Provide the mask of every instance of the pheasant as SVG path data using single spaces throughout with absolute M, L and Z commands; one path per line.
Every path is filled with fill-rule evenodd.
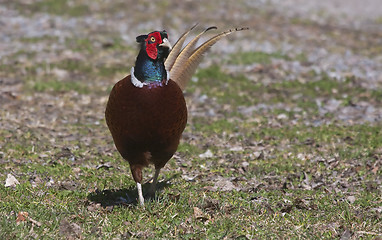
M 140 50 L 135 62 L 135 66 L 131 68 L 130 74 L 115 84 L 111 91 L 105 112 L 106 122 L 114 141 L 116 147 L 122 157 L 129 162 L 133 178 L 137 185 L 139 205 L 144 205 L 144 198 L 142 192 L 142 170 L 150 164 L 155 165 L 155 173 L 149 191 L 150 196 L 154 195 L 160 171 L 176 152 L 180 138 L 186 126 L 187 120 L 187 109 L 183 91 L 202 59 L 205 52 L 214 44 L 222 38 L 234 32 L 243 30 L 247 28 L 234 29 L 223 32 L 214 36 L 195 49 L 197 42 L 204 33 L 217 27 L 209 27 L 195 37 L 182 49 L 184 43 L 190 32 L 194 29 L 195 25 L 181 36 L 172 48 L 166 31 L 156 31 L 136 37 L 136 41 L 140 44 Z

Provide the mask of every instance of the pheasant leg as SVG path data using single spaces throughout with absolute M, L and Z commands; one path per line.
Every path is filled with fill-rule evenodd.
M 156 169 L 155 172 L 154 176 L 153 181 L 150 187 L 149 194 L 150 197 L 154 197 L 155 196 L 156 186 L 158 181 L 158 177 L 160 172 L 160 169 Z
M 139 202 L 141 206 L 144 206 L 144 200 L 142 192 L 142 188 L 141 183 L 137 182 L 137 186 L 138 194 Z

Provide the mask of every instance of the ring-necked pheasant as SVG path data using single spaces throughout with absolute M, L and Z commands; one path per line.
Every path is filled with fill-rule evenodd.
M 166 31 L 157 31 L 138 36 L 136 40 L 140 45 L 140 50 L 135 63 L 131 70 L 131 74 L 115 84 L 110 94 L 105 113 L 106 121 L 113 138 L 115 145 L 121 156 L 129 162 L 131 171 L 134 179 L 137 184 L 139 202 L 142 206 L 144 202 L 141 185 L 142 179 L 142 169 L 150 164 L 155 164 L 155 173 L 149 194 L 154 194 L 160 170 L 169 160 L 177 149 L 181 135 L 187 123 L 187 109 L 185 100 L 182 92 L 201 61 L 204 53 L 214 44 L 222 38 L 236 31 L 244 30 L 244 28 L 225 31 L 211 38 L 195 49 L 197 42 L 202 34 L 217 27 L 208 28 L 193 39 L 182 49 L 186 37 L 195 26 L 181 36 L 172 49 Z

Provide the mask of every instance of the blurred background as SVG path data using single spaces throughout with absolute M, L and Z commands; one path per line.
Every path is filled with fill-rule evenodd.
M 382 113 L 382 8 L 381 0 L 208 0 L 139 1 L 123 0 L 0 0 L 0 148 L 0 182 L 11 172 L 24 187 L 18 192 L 0 187 L 0 215 L 2 219 L 0 228 L 12 237 L 17 211 L 29 211 L 31 217 L 43 222 L 47 219 L 53 223 L 34 230 L 56 238 L 64 216 L 81 228 L 86 236 L 95 236 L 92 227 L 101 219 L 111 218 L 111 227 L 99 226 L 100 232 L 112 237 L 126 229 L 143 238 L 153 238 L 150 231 L 159 225 L 140 216 L 136 223 L 124 221 L 133 215 L 146 213 L 125 208 L 119 209 L 126 219 L 120 221 L 118 212 L 110 213 L 99 209 L 100 203 L 118 207 L 120 199 L 114 196 L 89 201 L 89 195 L 103 196 L 103 189 L 122 189 L 134 186 L 128 166 L 117 153 L 105 123 L 104 112 L 109 92 L 116 82 L 128 75 L 137 55 L 136 36 L 156 30 L 166 30 L 172 43 L 195 23 L 199 24 L 191 36 L 210 26 L 217 26 L 218 30 L 210 31 L 202 40 L 228 29 L 238 27 L 250 27 L 248 31 L 237 32 L 222 40 L 210 49 L 185 92 L 189 113 L 188 123 L 176 155 L 163 170 L 163 175 L 173 186 L 165 189 L 158 204 L 157 216 L 161 226 L 185 226 L 161 230 L 164 238 L 190 232 L 205 228 L 205 222 L 187 220 L 198 205 L 209 217 L 194 217 L 209 222 L 210 232 L 202 230 L 193 238 L 235 238 L 244 234 L 249 239 L 259 232 L 271 238 L 293 238 L 315 234 L 318 239 L 324 234 L 329 238 L 352 234 L 375 236 L 381 228 L 381 139 L 380 132 Z M 199 204 L 206 196 L 212 199 L 209 208 Z M 179 200 L 185 212 L 179 212 L 174 202 Z M 18 227 L 21 233 L 30 234 L 33 229 Z M 164 208 L 171 216 L 160 217 Z M 152 173 L 149 168 L 144 174 L 148 179 Z M 46 203 L 43 214 L 39 209 L 42 203 Z M 292 215 L 289 222 L 282 217 Z M 220 188 L 224 193 L 214 194 Z M 56 209 L 65 213 L 56 215 Z M 176 173 L 182 176 L 171 177 Z
M 382 12 L 377 0 L 368 0 L 360 2 L 355 0 L 313 1 L 288 0 L 284 1 L 273 0 L 204 1 L 134 1 L 36 0 L 21 0 L 17 1 L 0 1 L 0 24 L 1 90 L 0 102 L 7 110 L 7 119 L 13 111 L 13 118 L 19 121 L 28 115 L 32 124 L 51 124 L 53 120 L 67 118 L 68 114 L 75 114 L 68 121 L 79 118 L 85 118 L 83 108 L 95 114 L 90 117 L 95 121 L 101 121 L 103 117 L 103 106 L 111 86 L 126 74 L 134 63 L 137 52 L 135 36 L 164 28 L 168 33 L 173 44 L 181 34 L 195 24 L 200 23 L 196 32 L 213 25 L 217 26 L 219 32 L 234 27 L 249 27 L 250 31 L 235 33 L 212 48 L 211 52 L 201 65 L 201 69 L 214 65 L 221 65 L 226 74 L 243 74 L 253 82 L 264 84 L 297 79 L 301 82 L 311 81 L 325 75 L 338 80 L 355 79 L 357 86 L 367 89 L 379 88 L 382 82 L 381 47 Z M 360 111 L 352 109 L 352 117 L 345 111 L 344 116 L 334 116 L 344 119 L 367 118 L 366 121 L 375 121 L 375 117 L 381 117 L 377 108 L 369 109 L 364 116 L 365 107 Z M 70 92 L 68 99 L 76 98 L 69 113 L 62 114 L 55 106 L 65 107 L 62 97 L 58 97 L 57 93 L 65 95 Z M 340 104 L 336 101 L 331 101 L 332 106 L 321 111 L 337 111 Z M 24 116 L 19 116 L 20 104 L 24 100 L 28 100 L 20 106 L 25 108 Z M 27 104 L 43 107 L 31 111 Z M 49 110 L 44 107 L 49 101 L 53 101 Z M 322 107 L 320 102 L 331 99 L 318 100 L 318 108 Z M 255 99 L 256 95 L 249 98 Z M 253 103 L 257 101 L 247 100 Z

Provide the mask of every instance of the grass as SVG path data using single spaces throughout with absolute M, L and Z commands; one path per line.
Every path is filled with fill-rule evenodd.
M 49 138 L 44 137 L 44 132 L 32 130 L 16 132 L 1 130 L 0 137 L 5 167 L 0 170 L 0 175 L 4 180 L 8 172 L 14 174 L 21 184 L 13 188 L 0 187 L 0 226 L 2 230 L 0 237 L 4 239 L 33 237 L 56 238 L 63 235 L 67 237 L 98 238 L 132 237 L 137 238 L 236 238 L 278 238 L 287 236 L 291 238 L 337 238 L 346 230 L 370 240 L 380 231 L 381 223 L 377 210 L 381 201 L 380 190 L 376 184 L 376 176 L 382 175 L 381 168 L 375 168 L 382 143 L 380 136 L 380 125 L 353 124 L 348 126 L 335 124 L 307 127 L 304 122 L 276 127 L 267 126 L 266 118 L 259 122 L 233 113 L 236 118 L 220 118 L 192 117 L 192 124 L 186 128 L 186 133 L 191 134 L 195 141 L 182 140 L 178 150 L 181 160 L 171 160 L 161 175 L 161 189 L 156 200 L 147 202 L 145 210 L 133 204 L 118 204 L 119 199 L 129 197 L 134 200 L 137 196 L 135 186 L 127 163 L 123 161 L 115 150 L 98 149 L 94 146 L 112 147 L 104 121 L 100 124 L 80 124 L 65 126 L 75 135 L 73 140 L 56 138 L 56 148 L 50 148 Z M 198 71 L 198 84 L 209 90 L 204 93 L 216 99 L 218 103 L 249 106 L 256 103 L 252 96 L 269 95 L 268 103 L 282 102 L 302 106 L 304 110 L 311 111 L 314 104 L 301 104 L 302 100 L 311 101 L 316 98 L 341 98 L 342 94 L 351 92 L 360 99 L 367 96 L 378 101 L 379 94 L 375 91 L 353 88 L 352 81 L 340 82 L 324 76 L 311 82 L 288 81 L 266 85 L 251 82 L 243 76 L 230 76 L 221 71 L 219 67 L 214 66 Z M 52 91 L 57 92 L 74 90 L 82 94 L 90 94 L 87 87 L 63 81 L 50 80 L 45 82 L 36 81 L 33 90 L 43 92 Z M 101 71 L 107 76 L 113 72 L 106 68 L 94 70 L 89 66 L 63 60 L 53 65 L 73 73 Z M 225 192 L 213 190 L 217 175 L 225 179 L 237 178 L 233 184 L 238 188 Z M 28 212 L 30 218 L 41 223 L 39 227 L 29 221 L 16 222 L 18 212 Z M 307 182 L 316 181 L 324 186 L 313 189 L 303 189 Z M 209 148 L 213 153 L 213 157 L 207 160 L 198 156 Z M 95 168 L 101 163 L 110 162 L 112 169 Z M 262 156 L 254 158 L 253 152 L 261 146 Z M 190 176 L 197 175 L 196 180 L 191 181 L 181 178 L 185 174 Z M 146 180 L 154 173 L 152 169 L 146 169 L 144 174 Z M 90 134 L 92 141 L 87 143 L 79 139 Z M 230 146 L 244 146 L 243 150 L 231 151 Z M 298 93 L 303 95 L 300 100 L 288 97 Z M 80 227 L 80 232 L 76 232 L 70 223 Z M 272 111 L 270 115 L 284 113 L 284 111 Z M 349 196 L 355 196 L 354 203 L 347 200 Z M 70 154 L 62 154 L 67 146 Z M 247 167 L 241 168 L 243 162 L 247 162 Z M 30 74 L 38 71 L 30 68 Z M 144 193 L 149 188 L 146 183 Z M 192 84 L 191 91 L 197 87 Z M 348 185 L 344 189 L 341 184 Z
M 231 63 L 246 64 L 258 63 L 265 64 L 270 64 L 272 59 L 284 59 L 288 60 L 290 58 L 285 55 L 279 52 L 272 53 L 268 53 L 259 51 L 256 51 L 252 52 L 245 52 L 232 54 L 230 61 Z
M 376 202 L 381 200 L 377 194 L 367 193 L 357 196 L 358 200 L 353 204 L 340 200 L 345 197 L 341 194 L 328 197 L 324 191 L 268 191 L 262 190 L 256 194 L 238 192 L 224 193 L 207 193 L 192 183 L 176 183 L 177 190 L 182 192 L 178 200 L 171 199 L 170 194 L 174 194 L 173 190 L 163 190 L 161 200 L 147 204 L 145 211 L 139 208 L 119 206 L 115 207 L 112 212 L 99 208 L 94 212 L 88 211 L 86 205 L 88 192 L 81 188 L 75 191 L 61 190 L 33 189 L 29 184 L 22 184 L 14 190 L 3 190 L 1 196 L 4 200 L 2 204 L 3 212 L 9 212 L 27 211 L 33 219 L 37 219 L 45 224 L 34 230 L 37 235 L 48 237 L 54 237 L 58 235 L 60 222 L 64 218 L 83 226 L 83 238 L 93 238 L 97 236 L 97 231 L 101 231 L 106 238 L 117 237 L 127 233 L 138 237 L 175 238 L 180 237 L 220 238 L 224 237 L 235 238 L 242 235 L 250 237 L 279 237 L 285 234 L 290 236 L 321 237 L 335 237 L 336 233 L 328 226 L 337 222 L 354 231 L 366 224 L 368 231 L 375 231 L 372 226 L 380 224 L 377 215 L 369 214 L 356 210 L 366 203 L 368 207 L 377 206 Z M 12 222 L 13 215 L 3 217 L 1 223 L 4 236 L 20 238 L 28 236 L 28 223 L 17 224 Z M 204 208 L 205 219 L 195 219 L 193 210 L 194 206 L 202 208 L 211 199 L 218 199 L 218 206 L 214 209 Z M 305 209 L 301 205 L 293 206 L 289 213 L 284 214 L 285 201 L 293 202 L 297 199 L 307 199 L 311 199 Z M 250 200 L 258 197 L 265 198 L 264 202 L 270 202 L 270 209 L 265 209 L 263 204 Z M 316 231 L 310 230 L 316 226 L 327 228 L 320 234 Z M 41 191 L 45 193 L 41 196 L 32 193 Z M 335 200 L 335 204 L 328 204 Z
M 26 73 L 24 89 L 27 92 L 63 92 L 74 91 L 83 94 L 88 94 L 90 90 L 87 79 L 94 79 L 98 78 L 109 79 L 119 73 L 121 77 L 125 72 L 125 66 L 121 65 L 108 66 L 106 64 L 95 67 L 85 63 L 85 62 L 73 59 L 64 59 L 64 60 L 50 64 L 42 63 L 31 66 L 23 66 L 24 70 Z M 103 91 L 95 86 L 93 86 L 92 91 Z M 57 76 L 56 71 L 61 71 L 63 76 Z M 8 67 L 4 65 L 4 70 Z
M 86 86 L 84 86 L 77 82 L 64 82 L 57 80 L 49 80 L 47 81 L 36 81 L 32 83 L 31 84 L 30 88 L 35 91 L 38 92 L 44 92 L 49 91 L 60 92 L 73 90 L 74 91 L 82 93 L 86 93 L 90 91 L 89 90 Z
M 53 149 L 45 132 L 34 128 L 17 132 L 1 130 L 0 135 L 3 155 L 2 160 L 6 167 L 0 169 L 0 175 L 3 181 L 10 172 L 22 183 L 14 188 L 7 188 L 0 184 L 0 226 L 2 239 L 40 237 L 38 238 L 81 237 L 86 239 L 123 237 L 144 238 L 182 238 L 186 239 L 203 238 L 211 239 L 220 238 L 299 238 L 338 238 L 345 230 L 369 240 L 378 234 L 382 224 L 377 210 L 381 201 L 380 190 L 376 184 L 376 178 L 382 174 L 382 170 L 376 166 L 382 140 L 380 136 L 380 125 L 353 124 L 348 126 L 336 124 L 307 127 L 302 120 L 293 125 L 287 124 L 276 127 L 268 126 L 266 119 L 284 112 L 270 111 L 260 122 L 233 112 L 225 118 L 192 117 L 191 123 L 185 132 L 193 137 L 181 141 L 178 151 L 179 160 L 171 160 L 160 176 L 161 182 L 157 200 L 147 202 L 144 210 L 134 204 L 119 204 L 121 197 L 135 199 L 137 195 L 128 165 L 113 148 L 104 120 L 101 124 L 85 123 L 56 126 L 55 132 L 70 131 L 72 136 L 67 139 L 56 136 Z M 300 105 L 302 101 L 318 98 L 340 98 L 345 92 L 361 99 L 367 95 L 371 101 L 378 101 L 379 94 L 374 91 L 354 88 L 351 81 L 339 82 L 325 76 L 309 82 L 288 81 L 266 85 L 251 82 L 243 76 L 229 76 L 216 66 L 198 71 L 198 86 L 204 86 L 203 91 L 219 103 L 249 106 L 258 102 L 253 96 L 268 95 L 267 103 L 283 102 L 291 105 L 295 104 L 315 114 L 313 103 Z M 73 90 L 86 95 L 92 94 L 85 87 L 64 81 L 34 82 L 33 90 L 43 92 L 52 91 L 57 92 Z M 106 76 L 114 71 L 96 69 L 77 62 L 63 61 L 53 65 L 72 73 L 104 71 Z M 226 191 L 214 190 L 216 178 L 235 179 L 232 183 L 237 189 Z M 16 222 L 19 212 L 28 212 L 30 218 L 42 224 L 38 226 L 30 221 Z M 213 153 L 213 157 L 209 159 L 198 157 L 209 148 Z M 153 169 L 149 168 L 143 173 L 146 180 L 153 174 Z M 101 163 L 110 162 L 112 168 L 95 168 Z M 313 189 L 305 186 L 311 182 L 323 185 Z M 302 94 L 301 100 L 288 97 L 298 93 Z M 231 146 L 244 146 L 241 150 L 230 151 Z M 82 141 L 83 136 L 90 136 L 91 142 Z M 182 175 L 196 176 L 192 182 Z M 347 200 L 350 195 L 355 197 L 354 203 Z M 29 73 L 39 72 L 34 68 L 30 68 Z M 197 86 L 192 83 L 190 90 L 195 90 Z M 260 156 L 254 155 L 257 150 L 262 152 Z M 81 229 L 76 232 L 71 224 Z M 65 148 L 69 149 L 69 154 L 65 154 Z M 149 188 L 146 183 L 144 193 Z
M 322 101 L 322 107 L 331 99 L 341 101 L 341 107 L 351 107 L 360 102 L 367 102 L 379 109 L 382 97 L 380 89 L 367 89 L 360 86 L 360 79 L 350 78 L 339 81 L 324 74 L 306 73 L 298 78 L 287 80 L 274 72 L 283 71 L 271 63 L 274 58 L 309 64 L 305 53 L 289 56 L 280 52 L 268 53 L 259 51 L 241 52 L 229 56 L 229 65 L 250 65 L 258 62 L 263 68 L 229 74 L 224 66 L 212 65 L 198 71 L 185 92 L 189 109 L 189 122 L 176 154 L 161 172 L 157 197 L 145 203 L 145 210 L 136 204 L 137 191 L 128 166 L 115 149 L 103 116 L 108 92 L 114 82 L 128 73 L 136 52 L 135 44 L 126 43 L 119 32 L 99 26 L 100 32 L 82 25 L 84 32 L 81 36 L 66 36 L 63 41 L 60 37 L 43 36 L 18 39 L 22 44 L 34 46 L 44 42 L 72 51 L 75 57 L 67 57 L 58 49 L 55 58 L 44 60 L 45 51 L 20 50 L 5 58 L 0 66 L 5 92 L 0 98 L 0 103 L 7 107 L 0 110 L 0 239 L 55 239 L 59 238 L 104 239 L 285 239 L 339 239 L 345 233 L 350 233 L 353 238 L 374 239 L 381 236 L 381 177 L 380 157 L 382 150 L 381 123 L 343 122 L 335 119 L 337 113 L 321 114 L 317 101 Z M 85 1 L 43 0 L 28 3 L 10 2 L 5 4 L 26 16 L 43 13 L 78 18 L 92 14 L 98 18 L 123 19 L 126 3 L 108 4 L 98 1 L 92 6 Z M 12 174 L 21 183 L 13 188 L 3 186 L 8 174 Z M 290 22 L 303 28 L 313 25 L 296 18 Z M 154 8 L 165 12 L 171 4 L 167 0 Z M 148 181 L 155 171 L 148 167 L 144 172 L 144 180 Z M 30 219 L 20 220 L 21 212 L 27 212 Z M 212 157 L 202 157 L 209 149 L 212 153 Z M 144 194 L 150 187 L 147 183 L 143 185 Z M 249 113 L 242 111 L 262 105 Z M 149 7 L 153 2 L 144 2 Z M 148 16 L 142 13 L 142 20 Z
M 12 7 L 20 11 L 25 14 L 33 14 L 42 12 L 51 14 L 56 15 L 61 15 L 73 17 L 77 17 L 82 16 L 90 13 L 89 7 L 87 5 L 79 3 L 75 1 L 61 0 L 42 0 L 40 1 L 34 1 L 27 4 L 15 1 L 16 2 L 9 3 Z
M 319 76 L 313 73 L 307 76 L 308 81 L 302 82 L 299 80 L 287 80 L 266 84 L 251 81 L 243 75 L 231 76 L 220 69 L 219 66 L 214 65 L 204 69 L 199 70 L 196 75 L 198 79 L 197 83 L 192 81 L 187 91 L 194 92 L 196 87 L 201 85 L 205 86 L 202 91 L 209 97 L 216 100 L 221 104 L 228 104 L 232 106 L 251 106 L 262 103 L 265 101 L 269 104 L 276 104 L 280 103 L 298 107 L 317 115 L 317 104 L 316 99 L 321 98 L 331 98 L 341 100 L 344 105 L 350 105 L 354 102 L 371 100 L 380 102 L 380 90 L 367 90 L 359 87 L 350 79 L 343 81 L 339 81 L 331 78 L 324 74 Z M 292 98 L 297 95 L 297 99 Z M 356 94 L 348 94 L 352 92 Z
M 195 124 L 195 131 L 207 136 L 213 134 L 223 139 L 225 135 L 252 129 L 245 137 L 257 141 L 268 139 L 263 143 L 267 146 L 279 146 L 288 138 L 291 144 L 281 150 L 276 149 L 265 159 L 256 160 L 247 157 L 246 150 L 238 155 L 249 161 L 249 166 L 244 175 L 227 167 L 235 164 L 217 161 L 226 154 L 224 149 L 214 151 L 216 164 L 208 165 L 208 171 L 199 167 L 207 162 L 197 157 L 203 151 L 195 146 L 183 141 L 178 150 L 186 161 L 192 161 L 192 164 L 175 163 L 173 169 L 164 169 L 160 179 L 170 179 L 160 192 L 157 200 L 147 203 L 145 210 L 136 206 L 114 204 L 118 198 L 127 194 L 136 198 L 135 188 L 126 163 L 114 152 L 112 156 L 106 157 L 91 153 L 92 159 L 86 159 L 88 149 L 81 147 L 71 151 L 77 161 L 67 156 L 57 158 L 60 149 L 55 149 L 49 164 L 37 154 L 48 149 L 34 147 L 29 143 L 38 137 L 32 134 L 17 136 L 18 143 L 11 139 L 3 147 L 8 168 L 2 168 L 0 172 L 4 177 L 11 168 L 21 184 L 13 188 L 0 187 L 0 197 L 4 201 L 0 202 L 2 238 L 21 238 L 30 237 L 31 222 L 17 224 L 15 220 L 19 211 L 28 212 L 31 218 L 42 223 L 40 227 L 32 228 L 35 235 L 47 238 L 54 238 L 62 234 L 63 219 L 81 226 L 81 236 L 85 238 L 95 238 L 100 234 L 105 238 L 110 238 L 131 235 L 138 238 L 220 238 L 257 237 L 272 238 L 281 236 L 315 238 L 328 238 L 337 237 L 342 228 L 354 231 L 378 232 L 381 224 L 378 214 L 370 209 L 379 207 L 381 198 L 378 190 L 370 191 L 357 191 L 355 203 L 349 203 L 346 198 L 351 192 L 328 193 L 325 187 L 314 190 L 292 189 L 281 189 L 282 182 L 270 184 L 276 189 L 268 188 L 266 181 L 255 190 L 247 189 L 248 180 L 276 174 L 277 179 L 289 178 L 288 184 L 299 185 L 304 181 L 303 172 L 309 172 L 313 175 L 321 171 L 327 183 L 334 183 L 335 179 L 331 176 L 331 172 L 344 172 L 354 159 L 363 158 L 372 160 L 382 143 L 379 134 L 380 126 L 357 125 L 353 126 L 338 126 L 332 125 L 310 128 L 302 126 L 275 128 L 260 128 L 256 125 L 230 123 L 219 119 L 208 124 Z M 213 182 L 207 181 L 210 171 L 222 176 L 234 176 L 244 178 L 235 183 L 242 187 L 241 191 L 216 192 L 207 190 Z M 315 153 L 317 150 L 327 157 L 333 152 L 339 152 L 340 164 L 332 169 L 323 166 L 317 166 L 316 162 L 296 159 L 298 153 Z M 366 164 L 359 166 L 358 175 L 366 183 L 382 173 L 380 169 L 373 173 Z M 187 173 L 199 172 L 201 179 L 195 182 L 184 181 L 180 176 L 179 166 Z M 90 165 L 110 161 L 115 168 L 97 170 Z M 319 147 L 313 147 L 301 143 L 311 136 Z M 197 216 L 194 212 L 195 207 L 201 210 L 204 216 Z M 62 182 L 70 182 L 75 187 L 67 189 Z M 104 208 L 96 203 L 115 205 L 111 208 Z M 51 186 L 45 184 L 51 179 L 56 183 Z M 354 139 L 350 145 L 344 139 Z M 71 147 L 80 144 L 68 142 Z M 152 171 L 145 171 L 146 178 Z M 1 137 L 10 133 L 2 132 Z M 18 158 L 19 163 L 11 161 Z M 290 152 L 289 158 L 283 157 Z M 374 235 L 366 235 L 367 239 Z M 147 191 L 147 184 L 143 191 Z M 37 185 L 31 185 L 37 181 Z

